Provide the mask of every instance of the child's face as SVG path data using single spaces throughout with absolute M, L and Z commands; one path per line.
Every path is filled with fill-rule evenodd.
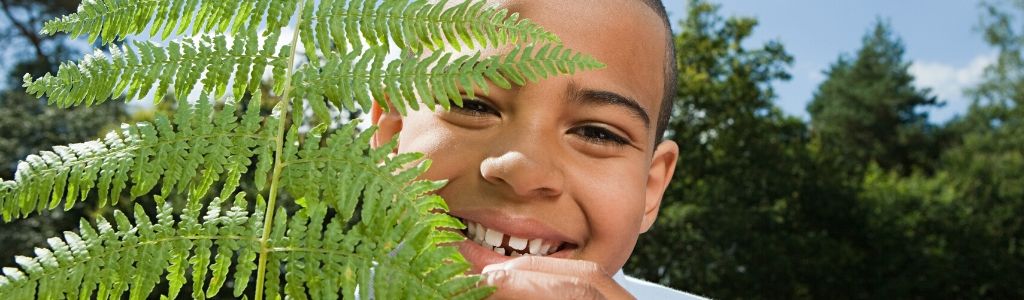
M 473 272 L 479 272 L 486 265 L 503 262 L 514 257 L 497 253 L 492 245 L 537 254 L 547 248 L 550 257 L 590 260 L 599 264 L 609 273 L 619 270 L 630 256 L 639 234 L 647 230 L 654 221 L 663 192 L 672 175 L 679 148 L 671 140 L 656 145 L 655 130 L 663 93 L 666 30 L 656 14 L 638 1 L 511 0 L 500 4 L 558 34 L 569 48 L 592 55 L 607 65 L 604 69 L 551 78 L 506 91 L 491 85 L 490 94 L 466 103 L 465 108 L 433 112 L 425 109 L 409 112 L 405 118 L 394 113 L 375 113 L 374 122 L 382 127 L 374 141 L 385 141 L 400 132 L 398 152 L 422 152 L 434 162 L 423 178 L 448 180 L 448 184 L 437 193 L 446 199 L 453 215 L 469 223 L 502 233 L 466 232 L 470 239 L 460 245 L 460 251 L 474 265 Z

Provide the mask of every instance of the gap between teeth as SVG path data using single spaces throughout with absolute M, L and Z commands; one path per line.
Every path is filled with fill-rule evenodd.
M 498 254 L 515 257 L 525 255 L 550 255 L 558 250 L 560 243 L 553 242 L 540 239 L 527 239 L 508 235 L 499 231 L 487 228 L 475 222 L 463 220 L 467 227 L 466 232 L 468 238 L 485 247 L 489 247 Z

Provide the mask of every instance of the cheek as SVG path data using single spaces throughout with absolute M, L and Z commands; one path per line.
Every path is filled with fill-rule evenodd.
M 642 217 L 645 194 L 645 185 L 647 173 L 639 167 L 625 161 L 617 162 L 589 163 L 581 165 L 583 169 L 578 172 L 579 178 L 576 190 L 582 206 L 589 216 L 596 221 L 603 220 L 592 225 L 599 228 L 610 228 L 610 224 L 627 225 L 633 222 L 638 223 Z
M 620 269 L 631 253 L 640 230 L 644 208 L 646 173 L 638 167 L 629 167 L 606 163 L 604 164 L 593 164 L 592 170 L 583 173 L 579 185 L 587 188 L 577 189 L 580 205 L 587 216 L 590 238 L 582 254 L 585 259 L 596 261 L 612 271 Z
M 421 178 L 434 180 L 445 179 L 451 179 L 457 175 L 462 168 L 466 165 L 468 152 L 474 147 L 459 146 L 465 139 L 460 139 L 446 126 L 429 115 L 422 113 L 413 112 L 403 121 L 403 128 L 400 134 L 398 151 L 402 153 L 415 152 L 423 153 L 428 159 L 432 160 L 431 166 Z

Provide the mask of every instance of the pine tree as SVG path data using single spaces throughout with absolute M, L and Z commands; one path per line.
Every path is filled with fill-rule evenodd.
M 888 24 L 879 20 L 870 32 L 863 37 L 862 46 L 852 58 L 842 56 L 826 71 L 827 79 L 819 86 L 807 108 L 812 118 L 812 130 L 821 143 L 822 150 L 835 160 L 838 167 L 852 174 L 861 174 L 864 166 L 874 161 L 884 169 L 908 173 L 917 168 L 931 169 L 926 162 L 934 159 L 937 154 L 931 146 L 934 142 L 934 126 L 929 124 L 926 109 L 941 104 L 935 97 L 929 95 L 929 90 L 916 88 L 913 84 L 914 77 L 907 71 L 911 63 L 903 58 L 904 47 L 900 39 L 893 34 Z

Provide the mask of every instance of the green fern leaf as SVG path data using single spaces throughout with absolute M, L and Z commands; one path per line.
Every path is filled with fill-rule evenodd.
M 315 13 L 310 10 L 308 21 L 317 23 L 306 28 L 315 28 L 304 40 L 310 50 L 314 44 L 323 54 L 334 48 L 340 53 L 372 47 L 386 46 L 393 42 L 398 48 L 417 53 L 427 50 L 436 50 L 449 45 L 457 51 L 468 47 L 487 47 L 527 41 L 559 43 L 558 37 L 550 33 L 531 21 L 519 18 L 517 14 L 509 14 L 506 10 L 489 8 L 483 1 L 466 1 L 447 8 L 447 0 L 434 3 L 422 1 L 388 0 L 384 1 L 368 0 L 322 1 Z
M 62 107 L 99 104 L 109 99 L 124 96 L 125 100 L 141 99 L 153 91 L 154 100 L 161 100 L 165 92 L 172 88 L 177 99 L 185 99 L 198 84 L 202 82 L 203 92 L 221 99 L 230 85 L 233 95 L 241 96 L 246 92 L 257 92 L 264 72 L 269 68 L 270 72 L 278 73 L 287 68 L 287 58 L 283 54 L 275 53 L 276 35 L 269 36 L 260 46 L 259 38 L 254 32 L 233 39 L 230 46 L 227 36 L 200 37 L 193 40 L 173 41 L 164 46 L 149 42 L 134 43 L 134 47 L 111 47 L 110 57 L 100 51 L 88 56 L 80 63 L 65 63 L 60 66 L 56 76 L 47 74 L 36 80 L 26 76 L 24 85 L 29 93 L 39 97 L 48 96 L 50 102 Z
M 486 78 L 507 89 L 511 82 L 521 84 L 551 75 L 572 73 L 576 70 L 600 67 L 592 58 L 573 53 L 557 44 L 558 38 L 534 24 L 502 9 L 489 9 L 481 2 L 464 2 L 445 9 L 446 1 L 434 4 L 419 1 L 391 0 L 321 1 L 318 9 L 312 0 L 301 3 L 299 30 L 295 37 L 305 46 L 310 63 L 288 84 L 306 88 L 317 82 L 313 73 L 321 67 L 320 56 L 328 58 L 326 67 L 353 77 L 349 83 L 321 93 L 316 90 L 301 95 L 317 98 L 324 93 L 339 106 L 351 109 L 350 95 L 366 110 L 372 98 L 383 102 L 385 92 L 416 109 L 417 97 L 433 110 L 436 102 L 447 108 L 450 102 L 462 103 L 455 87 L 457 83 L 465 87 L 483 86 Z M 26 76 L 24 85 L 33 95 L 50 97 L 52 102 L 64 107 L 81 104 L 91 105 L 125 93 L 126 101 L 145 97 L 155 87 L 154 99 L 159 99 L 172 86 L 178 99 L 186 97 L 203 75 L 204 91 L 220 98 L 229 86 L 236 96 L 245 91 L 254 92 L 263 71 L 270 65 L 277 92 L 281 92 L 285 83 L 280 74 L 291 65 L 285 54 L 293 50 L 288 45 L 275 54 L 274 50 L 280 30 L 275 24 L 265 29 L 270 35 L 261 50 L 255 29 L 237 37 L 229 48 L 225 35 L 193 41 L 170 42 L 164 49 L 148 43 L 137 43 L 139 55 L 130 49 L 113 48 L 110 58 L 100 53 L 88 57 L 80 63 L 64 63 L 56 76 L 48 74 L 37 80 Z M 154 14 L 156 7 L 151 1 L 129 2 L 86 2 L 79 12 L 50 24 L 53 30 L 72 28 L 89 29 L 122 35 L 138 33 L 141 24 L 152 21 L 154 30 L 162 26 L 184 29 L 190 25 L 165 19 L 176 14 L 161 10 Z M 391 42 L 411 53 L 440 49 L 446 46 L 459 50 L 462 46 L 496 46 L 526 41 L 546 44 L 534 57 L 531 48 L 526 51 L 515 49 L 503 60 L 490 58 L 479 61 L 477 56 L 465 56 L 449 61 L 451 56 L 439 51 L 422 58 L 393 61 L 384 70 L 384 60 Z M 217 28 L 228 28 L 228 23 L 239 24 L 252 21 L 236 20 L 219 15 L 228 8 L 253 13 L 251 19 L 279 20 L 283 9 L 296 9 L 294 2 L 283 1 L 222 4 L 201 0 L 196 13 L 199 17 L 192 28 L 213 28 L 209 15 L 221 20 Z M 197 7 L 196 3 L 177 0 L 170 11 Z M 312 99 L 313 107 L 320 118 L 326 114 L 319 100 Z M 351 93 L 369 87 L 370 94 L 343 95 L 339 90 Z M 109 15 L 115 12 L 130 12 L 136 14 L 134 18 Z M 458 74 L 439 72 L 439 68 L 457 68 Z M 545 51 L 552 42 L 559 51 L 551 51 L 549 57 Z
M 453 103 L 460 106 L 465 92 L 472 99 L 474 87 L 487 90 L 485 78 L 504 88 L 510 88 L 513 83 L 519 85 L 560 74 L 569 74 L 578 71 L 602 68 L 602 64 L 592 57 L 578 54 L 560 45 L 545 44 L 538 48 L 531 44 L 524 47 L 515 45 L 507 54 L 481 58 L 479 53 L 452 58 L 451 54 L 436 52 L 423 57 L 393 59 L 384 67 L 386 51 L 379 48 L 328 58 L 323 66 L 306 65 L 298 70 L 293 78 L 296 96 L 314 103 L 328 99 L 336 106 L 352 110 L 361 108 L 365 111 L 369 110 L 372 99 L 377 101 L 382 107 L 388 107 L 383 99 L 390 98 L 395 107 L 404 113 L 407 108 L 418 109 L 421 102 L 433 111 L 438 103 L 446 110 Z
M 103 44 L 123 40 L 128 36 L 144 33 L 146 28 L 151 29 L 147 34 L 165 39 L 171 35 L 179 35 L 189 32 L 193 34 L 212 32 L 231 32 L 248 31 L 255 32 L 262 20 L 266 20 L 266 25 L 272 32 L 286 25 L 291 15 L 286 12 L 294 11 L 297 4 L 295 0 L 219 1 L 174 0 L 140 0 L 136 1 L 83 1 L 77 12 L 45 23 L 42 34 L 68 33 L 74 38 L 88 33 L 90 44 L 100 38 Z
M 224 109 L 213 113 L 211 101 L 200 101 L 195 105 L 180 101 L 173 121 L 161 116 L 152 124 L 124 125 L 120 131 L 108 134 L 104 139 L 73 145 L 55 147 L 53 151 L 30 156 L 20 164 L 13 181 L 3 181 L 0 205 L 5 220 L 28 215 L 33 212 L 55 208 L 62 200 L 67 210 L 94 190 L 98 192 L 101 205 L 116 200 L 129 183 L 133 184 L 131 191 L 132 198 L 147 193 L 158 183 L 162 183 L 162 195 L 192 187 L 204 192 L 216 180 L 202 180 L 203 177 L 219 178 L 228 174 L 235 179 L 252 165 L 251 158 L 257 155 L 268 158 L 273 139 L 271 131 L 260 126 L 259 100 L 258 96 L 250 102 L 250 107 L 238 126 L 234 102 L 225 103 Z M 267 172 L 267 166 L 257 166 L 257 172 Z
M 59 258 L 55 259 L 51 251 L 39 249 L 35 258 L 20 258 L 19 262 L 28 275 L 10 270 L 0 281 L 0 297 L 7 299 L 23 295 L 32 295 L 38 287 L 40 298 L 120 298 L 127 291 L 130 299 L 146 298 L 159 281 L 159 272 L 170 267 L 171 295 L 172 299 L 185 281 L 175 278 L 183 275 L 185 267 L 193 268 L 193 288 L 198 292 L 192 296 L 202 296 L 202 287 L 206 280 L 205 269 L 210 250 L 215 243 L 218 247 L 217 268 L 226 268 L 230 262 L 232 250 L 238 247 L 256 248 L 255 229 L 251 226 L 236 226 L 248 220 L 248 214 L 239 206 L 232 206 L 232 214 L 220 217 L 212 203 L 205 218 L 207 222 L 201 224 L 197 222 L 200 209 L 199 202 L 191 202 L 184 211 L 181 223 L 175 224 L 170 215 L 172 209 L 169 202 L 158 209 L 158 223 L 152 224 L 140 205 L 135 208 L 136 223 L 132 225 L 123 213 L 115 211 L 116 230 L 106 219 L 98 219 L 95 228 L 83 220 L 81 236 L 71 232 L 65 232 L 66 243 L 57 238 L 49 240 Z M 239 242 L 239 237 L 250 237 Z
M 558 43 L 558 38 L 534 23 L 509 13 L 505 10 L 488 8 L 483 1 L 464 2 L 445 9 L 447 2 L 429 3 L 425 1 L 385 0 L 322 1 L 316 10 L 312 0 L 307 0 L 302 13 L 306 15 L 302 40 L 308 49 L 317 49 L 326 54 L 332 49 L 340 49 L 342 53 L 350 49 L 362 49 L 364 42 L 370 46 L 385 46 L 392 40 L 398 47 L 418 53 L 424 50 L 438 49 L 448 45 L 458 50 L 468 46 L 493 46 L 526 41 L 542 41 Z M 46 23 L 43 29 L 43 34 L 68 33 L 74 38 L 88 33 L 90 42 L 100 39 L 103 44 L 121 40 L 129 36 L 143 33 L 149 27 L 149 35 L 167 39 L 171 34 L 230 33 L 253 31 L 264 19 L 267 31 L 275 32 L 287 24 L 288 12 L 295 11 L 302 1 L 292 0 L 231 1 L 157 0 L 135 1 L 85 1 L 78 12 Z
M 389 157 L 390 147 L 370 149 L 368 140 L 372 133 L 357 133 L 353 122 L 324 140 L 312 135 L 285 165 L 285 182 L 300 180 L 309 174 L 324 174 L 347 170 L 343 174 L 362 174 L 347 179 L 345 189 L 305 194 L 337 201 L 323 201 L 305 197 L 304 207 L 289 218 L 282 207 L 278 213 L 269 242 L 269 268 L 264 291 L 271 296 L 281 294 L 296 298 L 355 293 L 356 289 L 368 296 L 407 298 L 422 296 L 424 291 L 441 299 L 477 292 L 476 277 L 461 276 L 470 265 L 451 247 L 424 246 L 460 241 L 450 238 L 451 233 L 436 230 L 441 227 L 463 228 L 462 224 L 450 216 L 433 213 L 438 208 L 445 209 L 443 199 L 428 194 L 442 183 L 410 180 L 426 171 L 427 163 L 411 168 L 402 168 L 422 156 L 413 154 Z M 18 261 L 24 272 L 9 268 L 0 279 L 0 298 L 46 290 L 39 297 L 77 297 L 120 298 L 126 294 L 131 299 L 146 298 L 160 281 L 159 274 L 168 269 L 169 297 L 173 299 L 187 282 L 192 281 L 193 298 L 203 298 L 218 294 L 231 265 L 237 260 L 236 297 L 244 289 L 258 251 L 263 201 L 259 200 L 254 214 L 246 211 L 245 193 L 239 193 L 227 214 L 220 207 L 230 193 L 222 194 L 206 206 L 206 213 L 200 219 L 201 196 L 191 193 L 178 223 L 172 218 L 170 201 L 158 209 L 157 222 L 153 224 L 141 206 L 135 205 L 135 225 L 121 211 L 115 211 L 113 225 L 101 217 L 94 226 L 83 220 L 81 235 L 66 232 L 65 240 L 51 239 L 54 251 L 39 249 L 35 258 L 20 257 Z M 209 104 L 190 107 L 182 103 L 185 109 L 179 109 L 175 116 L 190 122 L 210 113 Z M 277 273 L 282 265 L 285 271 L 283 289 Z M 395 279 L 411 283 L 413 288 L 393 284 Z M 230 104 L 213 116 L 232 111 Z M 234 190 L 238 186 L 229 182 L 224 188 Z M 83 274 L 99 274 L 100 280 Z M 333 216 L 324 224 L 330 210 Z

